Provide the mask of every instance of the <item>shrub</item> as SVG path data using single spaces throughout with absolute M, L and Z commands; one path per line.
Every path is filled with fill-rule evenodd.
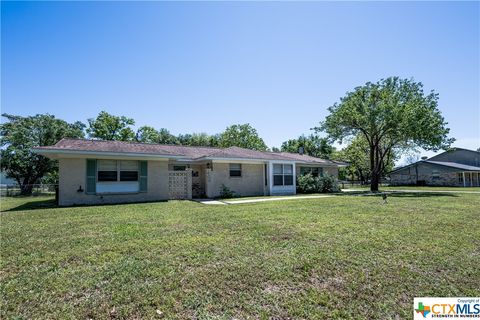
M 302 175 L 297 178 L 297 188 L 298 192 L 303 193 L 312 193 L 316 192 L 317 188 L 316 178 L 311 174 L 309 172 L 308 174 Z
M 300 193 L 328 193 L 337 192 L 340 190 L 338 186 L 336 178 L 332 176 L 326 175 L 322 177 L 314 177 L 310 174 L 306 174 L 298 177 L 297 182 L 297 191 Z
M 233 198 L 235 196 L 235 192 L 231 190 L 226 186 L 223 183 L 222 186 L 220 188 L 220 193 L 219 198 Z
M 340 190 L 339 186 L 338 185 L 337 180 L 334 176 L 326 175 L 318 178 L 319 182 L 319 189 L 318 187 L 319 192 L 326 193 L 339 192 Z

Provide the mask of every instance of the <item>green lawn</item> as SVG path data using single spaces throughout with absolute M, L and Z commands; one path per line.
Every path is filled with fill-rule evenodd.
M 159 318 L 158 309 L 164 319 L 208 318 L 225 319 L 265 318 L 412 319 L 413 296 L 480 296 L 480 194 L 407 194 L 390 195 L 388 205 L 383 205 L 380 197 L 340 196 L 330 198 L 216 206 L 183 201 L 122 205 L 54 208 L 50 198 L 2 198 L 0 284 L 0 319 L 69 318 L 87 319 L 132 318 Z
M 380 191 L 408 190 L 431 191 L 459 191 L 480 192 L 480 187 L 457 187 L 425 186 L 379 186 Z M 364 186 L 356 185 L 352 186 L 352 185 L 345 184 L 345 189 L 353 189 L 366 190 L 370 190 L 370 185 L 362 185 Z

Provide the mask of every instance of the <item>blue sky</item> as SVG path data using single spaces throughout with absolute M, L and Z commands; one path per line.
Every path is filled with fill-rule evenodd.
M 410 78 L 423 82 L 426 90 L 435 89 L 440 95 L 439 106 L 450 126 L 452 136 L 458 139 L 457 147 L 480 148 L 480 65 L 479 2 L 389 2 L 255 2 L 241 3 L 141 2 L 48 2 L 44 3 L 2 2 L 1 41 L 1 112 L 25 115 L 48 112 L 68 121 L 84 121 L 97 115 L 101 110 L 134 118 L 138 126 L 145 125 L 168 128 L 173 134 L 195 132 L 217 133 L 234 123 L 252 123 L 269 146 L 278 146 L 284 141 L 307 132 L 327 115 L 327 107 L 336 102 L 345 92 L 365 83 L 393 75 Z

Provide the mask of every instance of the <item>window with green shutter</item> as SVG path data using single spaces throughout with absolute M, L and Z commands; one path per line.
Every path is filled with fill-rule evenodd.
M 87 159 L 86 162 L 87 171 L 86 180 L 86 187 L 85 192 L 88 194 L 95 194 L 96 192 L 96 160 L 94 159 Z
M 140 161 L 140 167 L 139 186 L 139 191 L 142 192 L 147 192 L 148 187 L 147 189 L 148 167 L 148 161 Z

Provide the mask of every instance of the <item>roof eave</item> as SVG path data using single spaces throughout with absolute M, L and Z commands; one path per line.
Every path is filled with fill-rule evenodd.
M 302 161 L 294 160 L 297 164 L 301 164 L 316 165 L 332 167 L 346 167 L 350 164 L 340 163 L 326 162 L 324 163 L 320 162 L 306 161 Z
M 163 159 L 170 159 L 168 158 L 177 159 L 185 159 L 185 156 L 174 155 L 160 154 L 143 153 L 123 152 L 97 151 L 73 150 L 68 150 L 40 148 L 32 148 L 32 151 L 41 155 L 49 156 L 58 155 L 67 155 L 72 156 L 76 155 L 81 156 L 105 156 L 126 157 L 130 158 L 135 157 L 143 157 Z

